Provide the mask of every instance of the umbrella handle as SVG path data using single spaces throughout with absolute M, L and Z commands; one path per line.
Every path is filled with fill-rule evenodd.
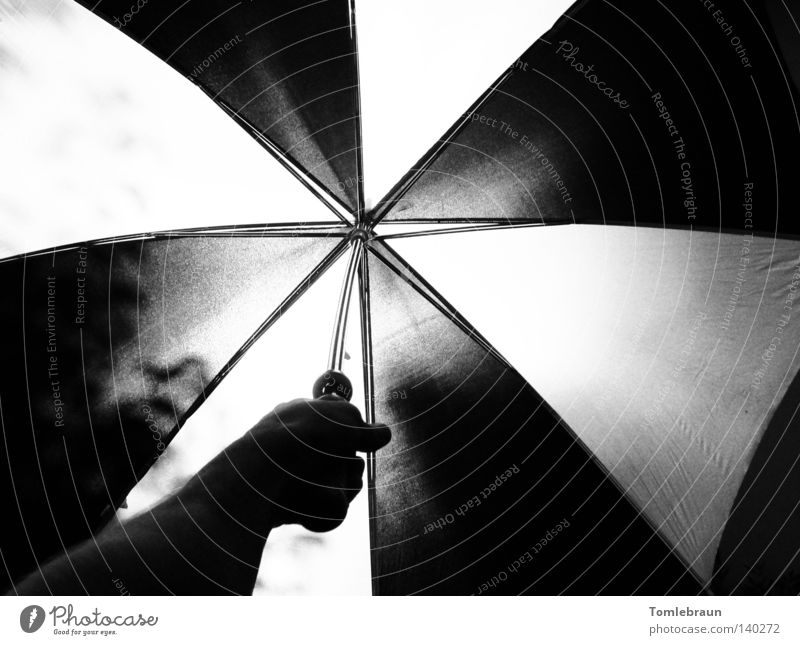
M 353 245 L 338 303 L 327 370 L 315 382 L 312 389 L 313 398 L 317 399 L 326 395 L 335 394 L 348 402 L 352 397 L 352 384 L 350 380 L 341 370 L 342 362 L 345 355 L 344 346 L 347 318 L 353 285 L 361 259 L 364 247 L 362 239 L 356 238 Z
M 336 370 L 328 370 L 315 381 L 312 390 L 313 398 L 318 399 L 326 395 L 335 394 L 350 402 L 352 395 L 352 384 L 349 378 L 343 372 Z

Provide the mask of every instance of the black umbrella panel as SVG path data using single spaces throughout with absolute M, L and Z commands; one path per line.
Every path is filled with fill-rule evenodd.
M 671 565 L 678 558 L 696 577 L 697 587 L 724 593 L 797 592 L 798 447 L 795 428 L 798 317 L 792 308 L 798 284 L 797 199 L 793 178 L 798 142 L 796 9 L 777 3 L 586 2 L 578 3 L 475 104 L 375 209 L 373 221 L 464 223 L 473 227 L 530 226 L 512 231 L 413 239 L 401 233 L 384 237 L 472 319 L 556 411 L 552 417 L 535 396 L 516 413 L 523 385 L 499 386 L 512 372 L 466 340 L 476 335 L 466 323 L 447 333 L 426 309 L 437 302 L 406 304 L 408 325 L 375 335 L 379 417 L 401 425 L 398 455 L 378 458 L 378 588 L 390 592 L 579 593 L 687 590 Z M 620 487 L 637 512 L 583 477 L 603 479 L 591 466 L 570 462 L 567 448 L 548 450 L 556 438 L 570 445 L 570 429 Z M 636 537 L 637 549 L 626 543 L 645 518 L 669 547 Z M 405 276 L 396 254 L 375 246 L 381 263 Z M 387 396 L 399 382 L 410 392 L 406 400 Z M 434 344 L 414 336 L 426 325 L 437 339 Z M 464 364 L 429 351 L 447 346 Z M 399 286 L 383 286 L 397 308 Z M 456 321 L 455 310 L 440 298 L 438 307 Z M 448 257 L 447 267 L 430 258 Z

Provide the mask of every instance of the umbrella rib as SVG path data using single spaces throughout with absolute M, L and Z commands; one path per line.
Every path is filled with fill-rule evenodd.
M 349 0 L 351 40 L 353 44 L 355 73 L 354 110 L 355 117 L 354 130 L 356 149 L 356 201 L 357 199 L 355 218 L 357 225 L 363 221 L 365 209 L 363 154 L 363 145 L 361 115 L 360 72 L 360 67 L 355 6 L 355 0 Z
M 333 213 L 344 223 L 352 225 L 352 221 L 343 213 L 349 213 L 348 207 L 326 187 L 321 184 L 302 167 L 294 162 L 283 149 L 270 139 L 262 134 L 236 111 L 219 99 L 214 100 L 247 131 L 282 165 Z
M 268 237 L 346 237 L 351 229 L 351 227 L 338 222 L 295 222 L 297 223 L 263 224 L 208 227 L 162 231 L 150 234 L 154 239 L 185 237 Z
M 366 419 L 367 423 L 373 423 L 375 415 L 374 396 L 373 346 L 372 339 L 371 310 L 368 255 L 362 252 L 358 270 L 360 315 L 362 334 L 362 356 L 364 371 L 365 403 Z
M 411 238 L 447 234 L 478 231 L 486 231 L 500 229 L 526 228 L 548 226 L 543 222 L 521 221 L 516 222 L 512 221 L 500 222 L 492 221 L 494 222 L 485 222 L 468 225 L 427 230 L 413 231 L 401 233 L 394 233 L 383 235 L 378 235 L 375 239 L 385 240 Z M 573 222 L 559 222 L 555 225 L 571 223 Z
M 352 246 L 351 253 L 343 282 L 337 307 L 327 369 L 341 372 L 344 356 L 344 344 L 352 290 L 363 249 L 363 241 L 357 238 Z
M 282 315 L 288 311 L 291 307 L 342 255 L 348 247 L 348 241 L 342 240 L 325 256 L 267 317 L 226 363 L 203 390 L 177 422 L 164 441 L 167 446 L 177 434 L 176 430 L 180 428 L 205 401 L 205 400 L 230 372 L 245 354 Z M 152 461 L 138 475 L 143 476 L 156 460 Z
M 359 290 L 359 301 L 361 328 L 365 415 L 365 421 L 370 424 L 375 422 L 374 372 L 372 346 L 371 305 L 370 300 L 369 263 L 367 253 L 362 251 L 358 268 Z M 368 515 L 372 587 L 372 595 L 379 595 L 378 582 L 380 564 L 380 559 L 376 550 L 377 540 L 377 493 L 376 488 L 377 472 L 376 452 L 371 452 L 366 455 L 367 484 L 368 502 Z
M 505 364 L 510 364 L 488 340 L 484 337 L 429 283 L 404 259 L 391 247 L 384 242 L 375 240 L 370 249 L 386 266 L 405 281 L 441 313 L 446 316 L 470 338 L 480 345 L 483 349 Z M 393 264 L 398 262 L 402 267 L 402 272 Z
M 256 237 L 271 238 L 275 237 L 282 238 L 310 237 L 317 238 L 346 237 L 352 227 L 338 222 L 297 222 L 293 223 L 259 224 L 238 226 L 216 226 L 169 230 L 122 235 L 75 243 L 70 243 L 29 252 L 21 253 L 0 259 L 0 264 L 29 258 L 85 248 L 149 240 L 167 240 L 177 238 L 199 238 L 208 237 L 251 238 Z
M 406 233 L 376 235 L 376 239 L 383 240 L 409 238 L 446 233 L 456 233 L 477 230 L 484 230 L 543 226 L 550 227 L 564 225 L 593 226 L 603 226 L 650 229 L 651 228 L 702 232 L 738 235 L 742 229 L 729 226 L 713 226 L 690 224 L 679 226 L 664 226 L 659 222 L 632 222 L 628 220 L 615 220 L 611 219 L 599 220 L 584 219 L 579 221 L 565 220 L 539 222 L 521 219 L 517 220 L 507 219 L 503 221 L 475 218 L 466 218 L 430 219 L 417 218 L 411 219 L 383 221 L 381 227 L 416 224 L 422 225 L 463 223 L 465 226 L 456 226 L 428 231 L 414 231 Z M 752 231 L 752 236 L 758 238 L 790 240 L 800 240 L 800 235 L 761 229 Z
M 460 121 L 456 122 L 423 156 L 387 194 L 377 205 L 369 227 L 374 228 L 406 194 L 449 145 L 454 138 L 471 122 L 472 115 L 478 110 L 492 97 L 495 92 L 512 74 L 513 70 L 509 69 L 484 92 L 462 117 Z

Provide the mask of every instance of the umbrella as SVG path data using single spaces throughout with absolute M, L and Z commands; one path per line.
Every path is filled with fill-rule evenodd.
M 361 327 L 365 416 L 392 424 L 395 438 L 387 452 L 369 460 L 373 588 L 376 593 L 736 593 L 797 592 L 797 441 L 794 435 L 798 318 L 792 307 L 800 275 L 789 175 L 797 141 L 796 38 L 789 26 L 796 17 L 781 3 L 580 2 L 515 61 L 373 208 L 365 202 L 355 9 L 349 1 L 156 3 L 105 0 L 84 4 L 149 49 L 202 89 L 313 194 L 323 215 L 302 222 L 205 227 L 106 239 L 10 258 L 0 264 L 4 285 L 3 439 L 9 466 L 2 489 L 10 528 L 3 536 L 3 552 L 25 554 L 5 564 L 12 578 L 101 525 L 163 451 L 180 427 L 260 337 L 334 265 L 347 259 L 327 368 L 340 371 L 351 293 L 356 290 Z M 337 375 L 330 386 L 344 392 L 350 386 Z

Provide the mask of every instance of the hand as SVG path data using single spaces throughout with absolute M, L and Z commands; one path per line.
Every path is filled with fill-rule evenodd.
M 249 444 L 249 453 L 258 459 L 266 478 L 265 496 L 269 498 L 272 508 L 273 526 L 298 522 L 309 530 L 320 532 L 334 529 L 344 521 L 349 504 L 363 487 L 362 479 L 365 463 L 355 452 L 372 452 L 386 445 L 392 436 L 389 428 L 383 425 L 366 425 L 356 407 L 333 394 L 314 400 L 299 399 L 280 405 L 251 429 L 247 436 L 255 440 L 256 445 Z
M 277 407 L 244 435 L 221 452 L 183 486 L 153 508 L 121 524 L 115 521 L 109 528 L 39 568 L 16 587 L 18 593 L 36 594 L 53 593 L 62 595 L 115 593 L 108 572 L 111 568 L 132 592 L 147 595 L 166 593 L 187 594 L 252 593 L 265 543 L 272 527 L 296 522 L 315 532 L 333 529 L 343 522 L 349 504 L 361 488 L 364 464 L 355 451 L 375 451 L 390 441 L 390 429 L 381 425 L 365 425 L 357 409 L 335 395 L 315 400 L 297 400 Z

